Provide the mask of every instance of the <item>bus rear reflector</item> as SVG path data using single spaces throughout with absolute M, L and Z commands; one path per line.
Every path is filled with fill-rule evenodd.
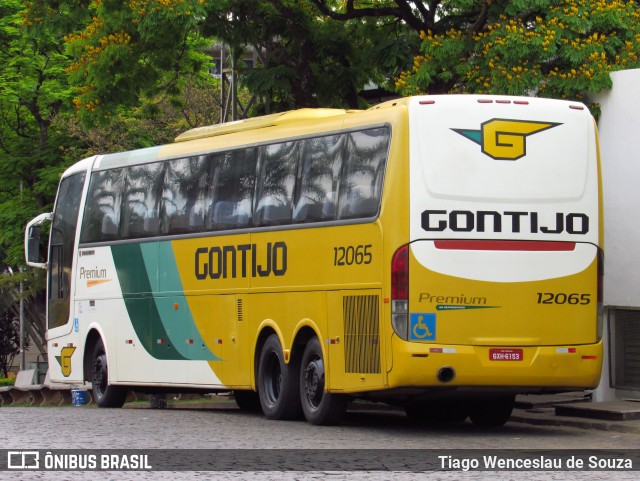
M 469 250 L 492 251 L 571 251 L 575 250 L 576 242 L 542 241 L 529 241 L 507 240 L 437 240 L 433 242 L 437 249 L 450 250 Z

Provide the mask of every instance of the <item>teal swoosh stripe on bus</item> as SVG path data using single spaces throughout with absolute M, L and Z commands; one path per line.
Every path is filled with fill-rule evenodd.
M 192 360 L 220 360 L 207 346 L 198 329 L 185 297 L 172 247 L 171 241 L 157 243 L 152 248 L 150 243 L 141 245 L 141 251 L 148 273 L 157 268 L 159 281 L 158 292 L 171 293 L 165 296 L 154 296 L 154 301 L 162 323 L 172 344 L 183 357 Z M 178 309 L 174 308 L 177 303 Z
M 152 297 L 152 291 L 140 244 L 131 243 L 111 246 L 112 253 L 127 312 L 137 336 L 142 344 L 153 358 L 165 360 L 182 360 L 186 359 L 168 342 L 169 337 L 159 315 L 156 304 Z

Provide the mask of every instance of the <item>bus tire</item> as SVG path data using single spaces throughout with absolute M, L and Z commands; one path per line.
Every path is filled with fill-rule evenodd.
M 299 381 L 299 366 L 291 361 L 288 365 L 284 361 L 284 354 L 277 334 L 273 334 L 268 337 L 263 346 L 259 357 L 258 374 L 258 389 L 260 404 L 264 415 L 269 419 L 279 420 L 299 418 L 301 413 L 298 385 Z
M 261 405 L 259 395 L 257 392 L 248 390 L 234 390 L 233 392 L 235 401 L 239 409 L 243 411 L 252 412 L 259 412 L 261 409 Z
M 470 413 L 469 417 L 474 424 L 481 427 L 498 427 L 503 425 L 510 419 L 515 402 L 515 396 L 511 395 L 479 401 L 474 403 L 470 407 Z
M 325 373 L 324 362 L 320 342 L 314 336 L 306 346 L 302 358 L 300 373 L 300 396 L 303 413 L 308 422 L 317 425 L 331 425 L 338 424 L 342 419 L 346 411 L 348 400 L 347 396 L 338 394 L 329 393 L 325 391 Z
M 94 400 L 99 407 L 114 408 L 118 408 L 122 407 L 126 400 L 127 394 L 127 390 L 119 386 L 110 385 L 108 382 L 108 363 L 105 348 L 102 340 L 98 339 L 92 352 L 91 363 L 90 380 L 92 384 L 92 391 Z

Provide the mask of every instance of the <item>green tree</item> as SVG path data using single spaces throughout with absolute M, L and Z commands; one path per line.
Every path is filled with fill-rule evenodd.
M 419 0 L 372 0 L 364 2 L 353 0 L 307 0 L 312 4 L 324 15 L 335 20 L 346 21 L 371 18 L 381 19 L 396 18 L 417 33 L 432 28 L 439 29 L 451 20 L 447 16 L 443 19 L 442 3 L 447 3 L 440 0 L 423 1 Z M 461 19 L 475 14 L 483 8 L 481 4 L 489 2 L 474 2 L 479 4 L 468 10 L 455 12 L 455 16 Z M 465 2 L 469 4 L 473 2 Z
M 440 8 L 443 13 L 468 18 L 444 31 L 426 30 L 421 32 L 421 53 L 414 58 L 414 66 L 396 79 L 396 88 L 404 95 L 426 92 L 464 92 L 524 95 L 531 94 L 554 98 L 583 99 L 588 93 L 610 88 L 609 71 L 640 66 L 640 7 L 637 2 L 618 0 L 544 0 L 486 1 L 456 0 L 441 3 Z
M 74 103 L 84 123 L 105 122 L 118 114 L 117 109 L 122 106 L 139 106 L 141 99 L 152 97 L 161 92 L 179 93 L 187 74 L 206 74 L 212 60 L 202 51 L 209 42 L 199 35 L 198 24 L 204 13 L 201 0 L 133 0 L 125 2 L 118 0 L 87 0 L 85 5 L 91 16 L 82 29 L 70 30 L 65 38 L 74 60 L 66 69 L 71 83 L 77 87 Z M 73 0 L 64 1 L 46 0 L 50 4 L 54 3 L 75 4 Z
M 8 377 L 9 368 L 13 363 L 14 358 L 20 353 L 19 328 L 18 321 L 9 311 L 0 312 L 0 377 Z
M 218 81 L 211 76 L 203 77 L 194 75 L 184 77 L 181 94 L 175 95 L 161 92 L 152 97 L 141 97 L 138 106 L 120 107 L 113 110 L 110 122 L 87 128 L 76 115 L 58 118 L 58 126 L 72 137 L 80 141 L 79 147 L 73 148 L 76 161 L 92 153 L 98 154 L 123 151 L 169 143 L 179 134 L 191 128 L 218 123 L 220 118 L 220 89 Z
M 84 122 L 89 124 L 109 120 L 121 106 L 138 106 L 144 97 L 150 98 L 160 92 L 177 93 L 183 89 L 184 74 L 207 75 L 212 59 L 203 53 L 213 37 L 233 47 L 237 57 L 245 48 L 254 47 L 265 56 L 262 64 L 240 76 L 251 93 L 272 99 L 271 110 L 321 106 L 358 106 L 362 103 L 357 93 L 370 81 L 385 82 L 388 77 L 399 74 L 407 59 L 417 48 L 417 35 L 407 36 L 405 27 L 395 19 L 375 20 L 360 19 L 345 23 L 323 16 L 309 0 L 133 0 L 126 2 L 111 0 L 84 0 L 91 17 L 82 29 L 69 31 L 65 39 L 75 60 L 67 69 L 70 81 L 77 89 L 74 102 Z M 49 4 L 76 4 L 71 0 L 45 0 Z
M 2 0 L 0 4 L 0 129 L 0 254 L 0 267 L 12 266 L 17 275 L 1 277 L 0 284 L 3 299 L 8 299 L 2 313 L 11 312 L 10 317 L 18 317 L 19 297 L 23 296 L 26 331 L 42 353 L 46 350 L 44 312 L 44 273 L 39 270 L 18 273 L 18 266 L 24 265 L 23 239 L 26 222 L 40 211 L 51 210 L 60 173 L 74 160 L 68 155 L 79 143 L 59 127 L 59 119 L 73 112 L 74 89 L 68 85 L 66 69 L 73 59 L 65 53 L 63 36 L 84 13 L 79 5 L 51 7 L 41 2 Z M 24 289 L 19 288 L 20 279 Z
M 420 53 L 414 57 L 413 65 L 396 78 L 395 89 L 401 95 L 414 95 L 420 93 L 494 93 L 528 95 L 533 94 L 557 98 L 583 99 L 588 92 L 599 91 L 610 87 L 609 72 L 620 69 L 640 67 L 640 3 L 636 0 L 376 0 L 365 2 L 350 0 L 308 0 L 329 17 L 345 21 L 361 18 L 397 18 L 421 37 Z
M 358 95 L 369 81 L 384 84 L 388 76 L 398 74 L 417 45 L 417 36 L 407 35 L 406 27 L 393 18 L 379 19 L 355 19 L 344 22 L 334 20 L 322 14 L 314 4 L 307 0 L 235 0 L 206 3 L 207 14 L 203 24 L 205 31 L 238 50 L 252 46 L 264 55 L 264 63 L 257 68 L 249 71 L 244 79 L 250 92 L 273 99 L 274 109 L 281 110 L 303 107 L 360 107 L 364 104 Z
M 44 303 L 44 277 L 39 269 L 22 271 L 6 272 L 0 275 L 0 372 L 4 362 L 7 369 L 12 365 L 13 361 L 18 354 L 20 345 L 19 334 L 20 303 L 22 299 L 23 307 L 23 316 L 25 333 L 24 346 L 26 350 L 33 343 L 41 353 L 46 352 L 46 331 Z M 23 289 L 19 288 L 22 281 Z
M 59 175 L 66 162 L 64 146 L 74 144 L 71 139 L 55 129 L 54 122 L 59 115 L 70 108 L 73 89 L 69 87 L 65 70 L 72 60 L 63 53 L 62 31 L 66 30 L 71 12 L 61 10 L 54 14 L 34 9 L 32 3 L 15 0 L 3 0 L 0 4 L 0 105 L 0 170 L 3 174 L 0 179 L 0 260 L 14 266 L 23 264 L 22 245 L 22 230 L 28 219 L 43 209 L 50 209 Z

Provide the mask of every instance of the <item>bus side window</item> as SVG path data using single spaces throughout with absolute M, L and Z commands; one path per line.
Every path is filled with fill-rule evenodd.
M 123 169 L 114 169 L 105 171 L 94 172 L 91 177 L 87 198 L 81 233 L 80 242 L 97 242 L 113 240 L 118 237 L 118 228 L 120 220 L 122 184 L 123 180 Z
M 340 219 L 373 217 L 378 213 L 382 188 L 386 158 L 388 154 L 389 138 L 389 132 L 387 128 L 378 128 L 349 134 L 347 139 L 345 164 L 342 173 L 339 198 L 339 215 Z
M 167 163 L 160 211 L 161 231 L 166 234 L 176 234 L 198 232 L 204 228 L 204 203 L 207 195 L 208 171 L 208 161 L 206 155 L 172 160 Z
M 206 209 L 206 225 L 207 229 L 217 230 L 234 229 L 246 227 L 250 224 L 252 213 L 252 202 L 255 182 L 256 160 L 256 148 L 247 148 L 211 155 L 209 188 L 210 192 L 207 198 L 208 207 Z
M 260 147 L 259 173 L 257 186 L 256 205 L 253 224 L 266 226 L 290 224 L 292 216 L 292 204 L 298 164 L 299 142 L 287 142 Z
M 126 178 L 122 217 L 122 232 L 123 238 L 145 237 L 158 235 L 160 231 L 159 212 L 159 205 L 162 198 L 163 176 L 164 171 L 162 162 L 147 164 L 129 167 L 126 172 Z
M 293 220 L 300 223 L 325 221 L 335 219 L 335 180 L 339 178 L 340 167 L 342 162 L 342 148 L 344 136 L 337 135 L 308 139 L 302 142 L 302 146 L 300 183 L 297 192 L 298 197 L 296 201 L 293 213 Z

